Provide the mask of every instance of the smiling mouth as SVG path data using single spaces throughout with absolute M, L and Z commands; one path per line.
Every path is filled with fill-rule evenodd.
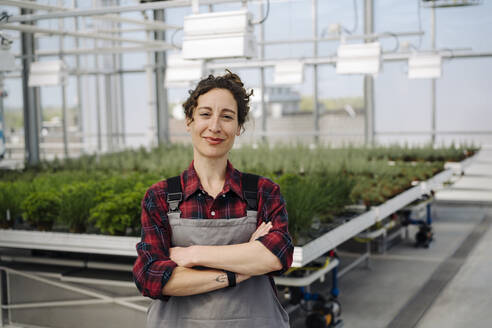
M 219 144 L 225 140 L 220 138 L 205 137 L 204 139 L 210 144 L 214 145 Z

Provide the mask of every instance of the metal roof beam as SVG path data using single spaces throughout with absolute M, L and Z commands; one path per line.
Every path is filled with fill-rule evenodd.
M 144 26 L 148 29 L 153 30 L 160 30 L 177 29 L 181 29 L 181 26 L 165 24 L 165 23 L 153 21 L 148 21 L 129 18 L 116 15 L 105 15 L 103 16 L 97 16 L 92 19 L 100 19 L 109 20 L 115 22 L 131 24 Z
M 113 6 L 85 9 L 75 9 L 67 11 L 46 13 L 42 14 L 34 14 L 14 16 L 10 17 L 8 21 L 11 22 L 23 22 L 32 21 L 73 17 L 94 16 L 119 13 L 161 9 L 181 7 L 187 7 L 191 6 L 191 0 L 172 0 L 168 1 L 162 1 L 129 6 Z M 200 0 L 200 5 L 209 5 L 225 3 L 232 3 L 239 2 L 239 0 Z M 7 3 L 15 0 L 0 0 L 0 5 L 7 5 Z M 18 2 L 25 3 L 25 1 L 15 1 Z
M 277 58 L 277 59 L 253 61 L 255 60 L 230 62 L 210 63 L 206 64 L 208 69 L 239 68 L 249 69 L 263 67 L 272 67 L 284 60 L 291 60 L 294 58 Z M 116 47 L 116 48 L 80 49 L 66 50 L 61 53 L 64 55 L 90 54 L 101 53 L 111 53 L 112 49 L 116 52 L 120 52 L 131 51 L 135 52 L 144 51 L 162 51 L 161 47 Z M 486 52 L 461 51 L 458 53 L 452 53 L 449 51 L 443 51 L 439 54 L 445 59 L 450 59 L 459 58 L 463 59 L 484 58 L 492 57 L 492 51 Z M 322 64 L 336 64 L 337 56 L 325 56 L 327 57 L 309 58 L 302 59 L 305 65 Z M 406 53 L 393 53 L 383 54 L 383 61 L 394 62 L 408 60 L 412 53 L 408 52 Z M 61 52 L 54 50 L 48 50 L 44 51 L 37 51 L 36 56 L 50 56 L 59 55 Z M 81 70 L 68 69 L 70 74 L 92 74 L 101 73 L 101 71 Z M 144 68 L 140 69 L 122 70 L 117 72 L 124 73 L 134 73 L 145 72 Z M 4 78 L 9 78 L 20 77 L 14 73 L 7 73 Z M 112 69 L 110 73 L 116 73 Z M 16 57 L 21 57 L 21 55 L 16 55 Z M 13 71 L 19 71 L 14 69 Z
M 60 51 L 54 50 L 38 50 L 36 53 L 37 56 L 54 56 L 61 55 L 65 56 L 72 55 L 106 54 L 117 54 L 121 53 L 142 52 L 157 52 L 169 50 L 169 46 L 167 45 L 165 46 L 147 46 L 125 47 L 118 47 L 92 48 L 71 49 L 67 50 Z
M 1 2 L 0 0 L 0 5 L 10 6 L 27 9 L 36 10 L 55 11 L 60 9 L 59 7 L 50 5 L 40 4 L 36 2 L 27 1 L 15 0 L 2 0 Z
M 252 60 L 248 61 L 244 61 L 212 63 L 207 63 L 207 69 L 237 68 L 250 68 L 274 66 L 284 60 L 291 60 L 294 58 L 286 58 L 282 59 L 275 59 L 260 61 L 256 61 Z M 454 52 L 450 50 L 441 50 L 439 52 L 442 57 L 446 59 L 461 58 L 479 58 L 492 57 L 492 51 L 488 52 L 482 52 L 464 51 Z M 298 59 L 307 65 L 322 64 L 336 64 L 337 56 L 325 56 L 327 57 L 310 58 Z M 382 55 L 383 62 L 390 61 L 401 61 L 408 60 L 412 53 L 410 52 L 404 53 L 386 53 Z
M 88 33 L 69 31 L 63 31 L 52 29 L 42 28 L 34 26 L 26 25 L 4 24 L 0 25 L 2 29 L 19 31 L 29 33 L 41 33 L 53 35 L 68 36 L 83 38 L 95 39 L 122 42 L 135 43 L 144 45 L 151 46 L 167 47 L 167 49 L 173 49 L 176 47 L 166 42 L 158 41 L 152 41 L 133 39 L 117 37 L 110 36 L 102 34 L 94 33 Z
M 115 22 L 131 24 L 144 26 L 149 29 L 156 30 L 181 29 L 181 27 L 176 25 L 171 25 L 160 22 L 144 20 L 140 20 L 131 18 L 123 17 L 116 15 L 111 15 L 107 14 L 99 17 L 93 17 L 93 19 L 109 20 Z M 52 14 L 69 12 L 77 9 L 58 6 L 46 5 L 28 1 L 14 0 L 1 0 L 0 4 L 4 5 L 13 6 L 20 8 L 30 9 L 37 10 L 43 10 L 47 11 L 52 12 Z M 14 22 L 14 20 L 9 17 L 9 22 Z
M 343 35 L 343 37 L 339 35 L 327 37 L 311 38 L 305 38 L 284 40 L 266 41 L 262 42 L 258 42 L 258 44 L 268 45 L 281 44 L 306 43 L 318 42 L 331 41 L 340 41 L 342 38 L 346 40 L 370 40 L 375 39 L 388 38 L 412 36 L 418 36 L 426 34 L 424 31 L 410 31 L 408 32 L 404 32 L 390 33 L 386 32 L 378 33 L 367 34 L 349 35 Z

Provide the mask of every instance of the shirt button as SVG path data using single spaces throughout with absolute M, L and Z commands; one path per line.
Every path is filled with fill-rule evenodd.
M 214 216 L 215 215 L 215 211 L 211 211 L 211 215 Z
M 224 198 L 227 196 L 224 194 L 221 196 Z

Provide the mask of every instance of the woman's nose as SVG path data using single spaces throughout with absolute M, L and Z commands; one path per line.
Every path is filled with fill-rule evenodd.
M 209 130 L 212 132 L 216 133 L 220 132 L 220 124 L 219 117 L 217 116 L 213 116 L 209 122 Z

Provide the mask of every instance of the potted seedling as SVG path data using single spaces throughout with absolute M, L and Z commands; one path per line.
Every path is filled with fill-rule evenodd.
M 86 233 L 91 208 L 95 205 L 95 196 L 97 192 L 97 187 L 96 183 L 92 181 L 81 182 L 65 185 L 61 191 L 61 198 L 60 215 L 61 221 L 69 225 L 69 231 L 73 233 Z
M 50 191 L 34 191 L 22 202 L 21 206 L 25 220 L 33 227 L 41 231 L 46 231 L 51 230 L 55 221 L 59 217 L 60 203 L 60 197 L 56 192 Z
M 143 184 L 138 183 L 132 189 L 117 193 L 112 190 L 104 191 L 100 197 L 100 202 L 90 210 L 90 221 L 103 233 L 122 236 L 128 233 L 133 235 L 137 233 L 140 225 L 141 201 L 144 195 L 146 188 Z

